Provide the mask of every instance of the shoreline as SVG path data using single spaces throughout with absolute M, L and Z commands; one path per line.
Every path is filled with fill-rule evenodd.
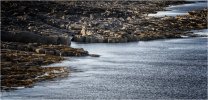
M 141 41 L 145 41 L 161 39 L 182 38 L 181 36 L 184 35 L 192 37 L 198 36 L 186 31 L 189 31 L 193 29 L 202 29 L 206 28 L 207 24 L 205 20 L 207 16 L 206 14 L 207 10 L 196 11 L 190 12 L 188 16 L 166 17 L 158 18 L 145 16 L 144 13 L 148 14 L 164 8 L 172 3 L 165 2 L 164 4 L 160 2 L 152 2 L 153 4 L 146 2 L 136 3 L 132 6 L 139 5 L 144 5 L 142 10 L 137 7 L 135 11 L 130 7 L 131 3 L 127 2 L 127 4 L 117 3 L 117 5 L 108 9 L 107 6 L 102 7 L 99 3 L 92 7 L 88 6 L 94 2 L 88 2 L 84 7 L 82 2 L 71 2 L 76 4 L 76 7 L 72 4 L 62 4 L 62 2 L 42 2 L 43 4 L 36 2 L 32 8 L 36 8 L 35 10 L 27 7 L 32 5 L 27 2 L 15 3 L 21 6 L 18 10 L 15 10 L 15 5 L 12 5 L 12 2 L 3 2 L 3 12 L 1 36 L 2 36 L 1 45 L 1 73 L 1 90 L 8 90 L 18 86 L 31 87 L 37 82 L 60 77 L 67 77 L 70 72 L 70 70 L 65 67 L 49 67 L 45 68 L 40 66 L 59 62 L 63 60 L 63 56 L 84 56 L 99 57 L 99 55 L 94 54 L 90 54 L 82 48 L 72 48 L 68 46 L 71 44 L 70 37 L 74 41 L 81 43 L 123 43 Z M 183 4 L 183 1 L 173 2 L 173 4 Z M 67 7 L 73 7 L 67 11 L 62 11 Z M 44 3 L 48 3 L 51 7 L 44 6 Z M 7 10 L 10 10 L 11 15 L 6 13 Z M 69 13 L 74 14 L 74 16 L 70 16 Z M 72 10 L 77 10 L 78 12 L 70 11 Z M 186 26 L 187 22 L 191 25 Z M 34 13 L 38 11 L 38 15 Z M 56 8 L 52 6 L 57 5 Z M 152 6 L 154 8 L 147 8 Z M 25 10 L 24 14 L 21 13 Z M 7 7 L 11 6 L 11 8 Z
M 37 82 L 59 78 L 68 77 L 71 71 L 69 67 L 59 66 L 43 67 L 51 64 L 60 62 L 65 60 L 64 56 L 65 57 L 74 57 L 72 56 L 81 57 L 86 56 L 95 57 L 99 57 L 99 55 L 95 54 L 90 54 L 82 48 L 74 48 L 64 45 L 48 45 L 37 43 L 30 43 L 30 44 L 15 42 L 2 42 L 1 40 L 1 90 L 9 90 L 18 89 L 18 87 L 33 87 L 36 82 Z
M 34 43 L 29 45 L 27 44 L 15 42 L 1 42 L 1 89 L 4 90 L 8 90 L 15 89 L 15 87 L 32 87 L 36 82 L 53 79 L 56 78 L 67 77 L 70 72 L 70 70 L 66 67 L 52 66 L 54 67 L 42 67 L 42 66 L 51 64 L 59 62 L 64 60 L 63 56 L 69 56 L 67 57 L 76 56 L 90 56 L 87 51 L 83 50 L 85 49 L 73 48 L 61 45 L 43 45 Z
M 43 2 L 39 3 L 35 1 L 33 6 L 28 2 L 15 2 L 13 3 L 17 5 L 22 6 L 22 9 L 13 10 L 16 8 L 6 8 L 7 6 L 11 6 L 12 2 L 3 2 L 2 12 L 2 28 L 1 32 L 2 36 L 2 41 L 20 42 L 24 42 L 28 43 L 33 42 L 48 44 L 61 44 L 70 45 L 70 39 L 76 42 L 83 42 L 90 43 L 97 42 L 103 43 L 126 42 L 144 40 L 153 40 L 148 38 L 158 39 L 150 35 L 158 35 L 159 38 L 181 37 L 176 34 L 183 34 L 184 30 L 199 29 L 196 24 L 190 25 L 193 23 L 203 23 L 200 27 L 200 29 L 206 28 L 206 24 L 202 21 L 198 21 L 206 17 L 199 16 L 198 18 L 193 18 L 193 16 L 180 16 L 180 18 L 164 17 L 160 18 L 150 17 L 145 16 L 145 14 L 149 14 L 153 12 L 162 10 L 169 5 L 176 5 L 188 3 L 192 3 L 187 1 L 159 2 L 148 1 L 146 2 L 127 2 L 123 4 L 122 2 L 114 2 L 117 4 L 107 9 L 108 5 L 102 6 L 100 5 L 106 4 L 102 2 L 83 2 L 86 3 L 85 7 L 82 2 L 67 2 L 66 1 L 64 5 L 63 2 Z M 26 6 L 31 6 L 35 9 L 37 14 L 27 11 L 23 15 L 19 12 L 29 8 Z M 191 27 L 184 27 L 186 23 L 185 23 L 180 19 L 188 20 L 189 26 Z M 11 15 L 6 14 L 6 10 L 10 11 Z M 71 8 L 67 10 L 63 12 L 64 8 Z M 183 27 L 183 28 L 176 31 L 178 27 Z M 18 27 L 17 23 L 18 23 L 23 27 Z M 166 21 L 172 21 L 171 23 L 167 23 Z M 76 9 L 78 12 L 71 11 Z M 10 39 L 13 37 L 17 37 L 12 40 Z M 50 6 L 44 6 L 45 3 Z M 94 7 L 90 6 L 95 3 Z M 50 9 L 54 9 L 51 13 Z M 109 4 L 112 2 L 105 2 Z M 50 7 L 54 5 L 57 7 Z M 6 19 L 10 17 L 13 19 Z M 32 11 L 34 9 L 29 9 Z M 178 21 L 175 23 L 173 22 Z M 162 33 L 167 32 L 164 34 Z
M 188 15 L 183 15 L 174 17 L 168 16 L 158 18 L 154 17 L 146 17 L 149 19 L 143 19 L 146 20 L 134 28 L 139 27 L 140 27 L 140 30 L 136 30 L 135 32 L 131 33 L 124 31 L 120 31 L 110 32 L 108 36 L 102 36 L 108 34 L 108 33 L 103 34 L 98 34 L 91 32 L 86 29 L 82 29 L 80 34 L 75 36 L 73 40 L 73 41 L 77 42 L 94 43 L 119 43 L 135 41 L 143 41 L 168 38 L 180 38 L 185 35 L 186 36 L 194 37 L 198 36 L 194 34 L 190 34 L 191 29 L 192 30 L 196 30 L 205 29 L 207 28 L 206 18 L 207 14 L 206 16 L 207 9 L 203 9 L 205 10 L 201 10 L 188 12 L 190 14 Z

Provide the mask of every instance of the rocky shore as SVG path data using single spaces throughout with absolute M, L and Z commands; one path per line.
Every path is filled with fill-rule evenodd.
M 164 38 L 177 38 L 186 31 L 194 29 L 201 29 L 206 28 L 207 24 L 207 13 L 206 15 L 207 10 L 197 11 L 188 15 L 175 17 L 164 17 L 160 18 L 150 17 L 146 16 L 150 13 L 155 13 L 160 10 L 166 10 L 163 8 L 172 5 L 188 3 L 192 3 L 189 1 L 105 1 L 101 2 L 89 1 L 73 1 L 57 2 L 45 1 L 37 2 L 33 1 L 29 2 L 21 1 L 17 2 L 7 1 L 3 1 L 2 4 L 1 18 L 2 22 L 2 29 L 1 31 L 2 41 L 20 42 L 29 43 L 34 42 L 46 44 L 59 44 L 70 45 L 71 39 L 76 42 L 95 43 L 108 43 L 127 42 L 143 40 L 148 40 Z
M 72 48 L 65 45 L 46 45 L 35 43 L 29 43 L 29 44 L 14 42 L 1 42 L 1 89 L 5 90 L 6 89 L 12 89 L 16 87 L 29 87 L 33 86 L 35 82 L 51 79 L 59 77 L 66 77 L 70 71 L 67 67 L 61 67 L 57 66 L 53 67 L 41 67 L 41 66 L 59 62 L 65 59 L 62 57 L 70 56 L 89 56 L 88 52 L 81 48 Z
M 87 43 L 123 43 L 127 42 L 169 38 L 179 38 L 182 36 L 197 36 L 187 31 L 195 29 L 203 29 L 207 28 L 207 9 L 189 12 L 189 15 L 186 15 L 174 17 L 149 17 L 148 14 L 161 10 L 170 5 L 189 3 L 188 1 L 98 1 L 100 2 L 92 1 L 64 1 L 60 2 L 52 1 L 2 1 L 1 4 L 1 89 L 10 89 L 14 87 L 31 87 L 36 82 L 55 78 L 68 76 L 70 70 L 64 67 L 42 67 L 40 66 L 50 64 L 64 60 L 63 56 L 86 56 L 99 57 L 99 55 L 94 54 L 90 54 L 82 48 L 74 48 L 70 47 L 71 41 Z
M 140 41 L 157 39 L 174 38 L 181 38 L 181 36 L 196 36 L 198 35 L 190 34 L 188 31 L 194 30 L 205 29 L 207 28 L 207 14 L 208 10 L 207 9 L 203 9 L 203 10 L 188 12 L 190 14 L 181 16 L 173 17 L 168 16 L 162 17 L 156 18 L 158 17 L 150 17 L 144 14 L 137 16 L 133 14 L 129 15 L 127 18 L 119 17 L 114 17 L 102 18 L 104 17 L 92 18 L 93 19 L 88 18 L 85 22 L 86 24 L 82 26 L 80 33 L 76 34 L 73 39 L 73 40 L 77 42 L 96 43 L 118 43 L 136 41 Z
M 31 87 L 35 82 L 44 80 L 49 79 L 55 78 L 56 77 L 63 76 L 63 77 L 68 75 L 69 70 L 63 67 L 50 67 L 46 68 L 40 67 L 41 65 L 50 64 L 62 60 L 63 58 L 55 56 L 47 55 L 42 55 L 31 52 L 19 51 L 14 50 L 2 49 L 1 52 L 1 89 L 5 90 L 10 89 L 12 89 L 18 87 Z

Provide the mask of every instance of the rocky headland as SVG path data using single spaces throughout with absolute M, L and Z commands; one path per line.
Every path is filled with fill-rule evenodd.
M 31 87 L 36 82 L 54 78 L 67 76 L 70 71 L 68 68 L 56 66 L 57 67 L 41 67 L 41 66 L 50 64 L 64 60 L 64 56 L 86 56 L 99 57 L 99 55 L 94 54 L 90 54 L 82 48 L 74 48 L 70 47 L 71 41 L 87 43 L 121 43 L 135 41 L 171 38 L 179 38 L 182 36 L 197 36 L 187 31 L 195 29 L 203 29 L 207 28 L 207 9 L 197 11 L 193 11 L 186 15 L 174 17 L 149 17 L 148 14 L 161 10 L 166 10 L 163 8 L 171 5 L 191 3 L 187 1 L 112 1 L 64 1 L 60 2 L 52 1 L 2 1 L 1 4 L 1 89 L 9 89 L 22 86 L 27 87 Z

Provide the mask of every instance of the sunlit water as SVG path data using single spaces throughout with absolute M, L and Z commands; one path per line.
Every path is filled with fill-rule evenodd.
M 15 90 L 8 92 L 1 92 L 1 100 L 11 100 L 9 99 L 18 100 L 29 100 L 33 99 L 37 100 L 46 99 L 117 99 L 137 99 L 148 98 L 157 99 L 155 98 L 164 99 L 174 98 L 181 99 L 203 99 L 207 98 L 207 38 L 198 37 L 196 38 L 172 39 L 162 40 L 133 42 L 131 43 L 114 43 L 116 44 L 100 43 L 84 44 L 72 43 L 72 47 L 77 47 L 86 49 L 91 53 L 102 55 L 98 58 L 94 57 L 78 57 L 66 58 L 67 60 L 57 64 L 49 65 L 52 66 L 63 66 L 70 67 L 72 70 L 71 74 L 66 78 L 47 81 L 37 83 L 34 87 Z M 208 34 L 207 29 L 196 32 L 198 34 Z
M 166 8 L 167 11 L 158 11 L 157 13 L 153 14 L 149 14 L 148 16 L 160 17 L 165 16 L 172 16 L 183 15 L 187 15 L 189 11 L 198 10 L 207 8 L 207 2 L 196 2 L 198 3 L 185 4 L 181 5 L 171 6 Z

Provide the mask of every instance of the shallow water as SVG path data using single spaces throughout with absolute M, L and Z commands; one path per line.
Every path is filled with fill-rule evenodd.
M 167 16 L 172 16 L 183 15 L 187 15 L 189 11 L 198 10 L 202 9 L 207 8 L 207 2 L 196 2 L 198 3 L 184 4 L 180 5 L 172 6 L 166 8 L 167 11 L 159 11 L 155 14 L 150 14 L 147 16 L 162 17 L 166 15 Z
M 208 29 L 204 29 L 200 30 L 194 30 L 190 32 L 194 32 L 196 34 L 208 36 Z

